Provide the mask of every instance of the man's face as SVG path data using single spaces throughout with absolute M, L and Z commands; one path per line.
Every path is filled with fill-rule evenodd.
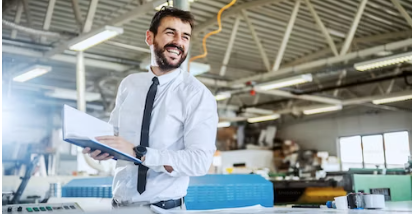
M 184 61 L 186 59 L 189 47 L 191 32 L 191 27 L 189 23 L 182 22 L 179 18 L 171 17 L 164 17 L 161 21 L 156 35 L 153 34 L 153 32 L 148 31 L 146 41 L 149 45 L 153 44 L 156 61 L 160 69 L 164 71 L 169 71 L 178 68 Z

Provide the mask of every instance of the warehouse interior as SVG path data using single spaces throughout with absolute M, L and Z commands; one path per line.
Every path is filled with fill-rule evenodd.
M 2 200 L 4 213 L 36 212 L 48 211 L 53 212 L 120 212 L 111 209 L 112 184 L 116 160 L 96 161 L 81 152 L 81 148 L 63 140 L 63 111 L 65 104 L 106 122 L 115 106 L 119 85 L 124 78 L 132 74 L 150 71 L 151 50 L 144 41 L 153 16 L 163 6 L 171 6 L 191 12 L 195 18 L 189 55 L 182 67 L 207 87 L 215 97 L 219 119 L 216 138 L 216 152 L 207 175 L 199 177 L 192 177 L 185 200 L 187 211 L 217 210 L 216 212 L 240 213 L 242 208 L 251 210 L 244 213 L 294 213 L 299 206 L 308 213 L 340 212 L 336 209 L 326 207 L 328 202 L 338 203 L 338 197 L 348 197 L 349 209 L 355 213 L 369 212 L 353 208 L 366 208 L 351 204 L 351 198 L 364 194 L 382 195 L 384 205 L 372 213 L 412 212 L 412 1 L 405 0 L 125 0 L 2 0 Z M 104 31 L 111 31 L 113 35 L 82 49 L 72 47 Z M 201 197 L 200 186 L 211 188 L 209 198 Z M 231 190 L 229 186 L 247 186 L 251 188 Z M 233 198 L 221 196 L 235 194 Z M 227 192 L 219 192 L 221 187 Z

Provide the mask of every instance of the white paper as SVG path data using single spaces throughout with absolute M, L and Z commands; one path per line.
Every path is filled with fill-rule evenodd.
M 64 105 L 63 116 L 63 127 L 64 139 L 94 139 L 95 137 L 108 135 L 113 136 L 114 134 L 113 126 L 110 124 L 87 114 L 69 106 Z

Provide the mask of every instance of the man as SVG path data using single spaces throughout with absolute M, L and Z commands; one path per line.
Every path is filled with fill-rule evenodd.
M 212 162 L 213 155 L 216 149 L 215 142 L 218 121 L 216 100 L 206 87 L 186 71 L 182 70 L 180 66 L 187 57 L 193 26 L 193 16 L 188 12 L 174 8 L 164 7 L 153 18 L 149 29 L 146 33 L 146 42 L 151 48 L 151 69 L 146 73 L 138 73 L 130 75 L 123 80 L 119 86 L 115 107 L 108 122 L 119 129 L 119 136 L 104 136 L 95 138 L 100 142 L 141 159 L 142 165 L 136 165 L 131 162 L 118 160 L 116 166 L 113 185 L 113 206 L 130 206 L 145 207 L 153 205 L 166 209 L 180 208 L 183 203 L 182 198 L 186 195 L 189 182 L 189 176 L 200 176 L 206 174 Z M 90 152 L 89 147 L 83 150 L 96 160 L 107 160 L 112 158 L 107 153 L 103 154 L 99 151 Z

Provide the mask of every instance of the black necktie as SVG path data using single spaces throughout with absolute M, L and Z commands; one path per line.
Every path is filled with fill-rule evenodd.
M 141 132 L 141 136 L 140 145 L 145 147 L 149 147 L 149 131 L 151 119 L 151 114 L 155 97 L 157 91 L 157 87 L 159 84 L 158 78 L 154 76 L 152 80 L 153 82 L 151 85 L 147 94 L 143 116 Z M 146 166 L 140 165 L 138 167 L 138 174 L 137 191 L 141 194 L 145 191 L 146 187 L 146 181 L 148 168 Z

